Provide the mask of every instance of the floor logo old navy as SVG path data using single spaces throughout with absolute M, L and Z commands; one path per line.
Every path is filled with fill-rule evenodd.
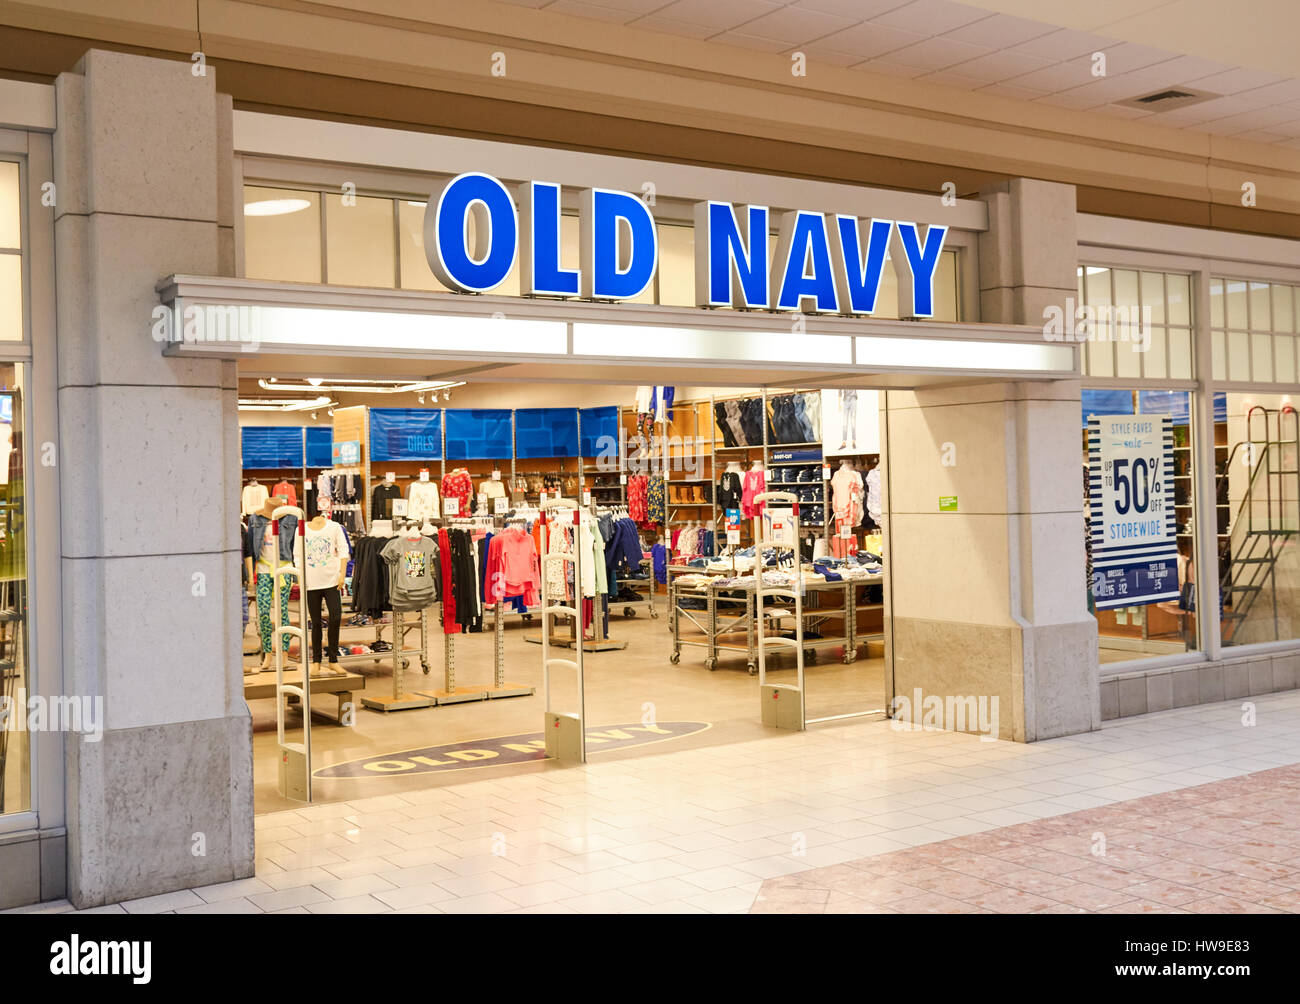
M 516 764 L 546 759 L 544 736 L 539 732 L 466 741 L 353 760 L 321 768 L 313 772 L 314 777 L 325 780 L 401 776 L 507 764 Z M 712 728 L 710 723 L 688 721 L 626 724 L 587 729 L 586 738 L 589 754 L 682 738 Z

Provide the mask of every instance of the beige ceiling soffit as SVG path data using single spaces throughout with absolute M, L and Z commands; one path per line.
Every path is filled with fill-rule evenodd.
M 1094 133 L 1101 122 L 1122 142 L 1165 146 L 1198 156 L 1203 147 L 1197 134 L 1162 128 L 1155 144 L 1148 128 L 1084 113 L 838 67 L 813 64 L 816 75 L 796 82 L 789 74 L 789 58 L 536 10 L 492 4 L 429 4 L 430 16 L 446 9 L 450 24 L 435 25 L 426 19 L 412 19 L 398 28 L 363 20 L 342 21 L 333 7 L 324 15 L 308 15 L 285 4 L 234 5 L 222 0 L 204 8 L 204 43 L 214 58 L 293 56 L 297 68 L 338 75 L 340 66 L 366 68 L 379 79 L 441 89 L 456 81 L 477 85 L 469 92 L 515 100 L 554 92 L 579 92 L 610 103 L 616 95 L 652 95 L 688 110 L 701 98 L 698 83 L 704 79 L 739 89 L 736 100 L 750 104 L 754 89 L 820 102 L 847 102 L 883 110 L 905 108 L 910 117 L 932 114 L 944 119 L 966 116 L 1016 127 Z M 498 35 L 479 37 L 459 26 L 492 8 L 508 12 Z M 506 78 L 493 78 L 489 72 L 493 50 L 509 45 Z M 550 20 L 562 22 L 562 46 L 543 46 L 537 40 Z M 896 99 L 863 96 L 873 88 L 900 96 Z M 261 42 L 273 38 L 295 39 L 297 47 Z M 370 1 L 371 7 L 405 8 L 413 5 Z M 621 52 L 620 33 L 631 35 L 634 42 Z M 351 54 L 368 50 L 377 54 L 372 59 Z M 644 56 L 652 50 L 661 56 L 652 62 Z M 589 87 L 574 87 L 577 81 L 589 81 Z
M 1202 133 L 1155 127 L 1067 109 L 1050 108 L 832 67 L 818 68 L 818 76 L 851 92 L 878 86 L 930 107 L 924 108 L 788 83 L 787 60 L 709 43 L 665 47 L 665 51 L 698 51 L 712 66 L 743 67 L 750 75 L 712 73 L 713 87 L 701 87 L 701 70 L 684 76 L 661 64 L 620 65 L 595 52 L 561 56 L 529 50 L 523 40 L 496 41 L 511 48 L 510 76 L 494 81 L 486 71 L 491 51 L 485 43 L 337 19 L 338 8 L 310 5 L 330 16 L 273 6 L 210 1 L 203 4 L 204 44 L 211 58 L 247 58 L 270 65 L 456 92 L 735 133 L 740 126 L 775 139 L 992 171 L 1052 177 L 1056 171 L 1104 187 L 1132 184 L 1132 177 L 1148 180 L 1160 194 L 1225 201 L 1235 186 L 1213 191 L 1207 172 L 1212 138 Z M 137 45 L 144 37 L 137 28 L 122 34 L 123 18 L 159 16 L 160 6 L 172 19 L 167 24 L 181 51 L 197 43 L 173 5 L 130 0 L 118 6 L 115 20 L 86 14 L 76 21 Z M 1233 160 L 1253 164 L 1252 172 L 1290 171 L 1290 151 L 1237 141 Z M 609 48 L 617 49 L 612 26 L 510 7 L 513 31 L 547 17 L 578 25 Z M 93 5 L 90 0 L 59 0 L 43 7 L 0 0 L 0 14 L 42 12 L 57 8 L 64 16 L 40 27 L 67 33 L 70 15 Z M 478 12 L 498 5 L 421 4 L 433 16 L 456 14 L 472 26 Z M 734 108 L 753 104 L 753 88 L 764 87 L 763 118 L 737 118 Z M 372 6 L 411 13 L 414 4 L 370 0 Z M 284 37 L 313 47 L 291 49 L 257 40 Z M 1277 186 L 1281 205 L 1300 202 L 1284 182 Z M 666 36 L 634 31 L 639 38 L 663 42 Z M 348 56 L 353 51 L 375 52 L 375 58 Z M 1095 170 L 1079 172 L 1080 162 L 1096 164 Z
M 40 0 L 36 3 L 17 0 L 0 0 L 0 23 L 13 26 L 94 39 L 102 38 L 129 45 L 192 52 L 196 46 L 195 4 L 164 0 L 84 0 Z M 105 16 L 104 10 L 112 10 L 112 16 Z
M 416 4 L 369 0 L 369 8 L 387 14 L 377 19 L 337 5 L 206 0 L 202 5 L 204 46 L 210 60 L 241 59 L 335 75 L 348 73 L 411 86 L 482 93 L 485 83 L 496 91 L 486 96 L 517 100 L 548 97 L 559 92 L 602 96 L 606 109 L 616 93 L 662 95 L 689 109 L 700 97 L 700 79 L 740 86 L 739 101 L 751 100 L 755 88 L 816 101 L 848 102 L 887 110 L 905 105 L 909 117 L 933 114 L 944 119 L 963 116 L 1025 129 L 1095 133 L 1101 124 L 1119 142 L 1161 146 L 1200 156 L 1200 135 L 1162 128 L 1154 143 L 1150 128 L 1069 109 L 1049 107 L 812 62 L 819 85 L 792 82 L 788 58 L 541 11 L 490 3 L 426 3 Z M 79 10 L 98 11 L 99 0 L 53 0 L 61 15 L 40 17 L 42 6 L 0 0 L 0 12 L 8 23 L 62 33 L 111 38 L 125 44 L 145 44 L 145 24 L 122 31 L 129 14 L 151 12 L 159 3 L 127 0 L 112 20 L 95 14 L 74 15 Z M 163 47 L 186 52 L 198 41 L 191 24 L 168 6 L 172 21 L 147 37 Z M 493 50 L 507 45 L 510 70 L 506 78 L 492 78 L 488 71 Z M 862 96 L 870 87 L 900 95 L 899 101 Z M 589 88 L 561 87 L 556 82 L 591 78 Z M 663 75 L 688 75 L 665 93 Z M 661 57 L 651 62 L 643 54 L 652 48 Z M 466 29 L 477 24 L 492 34 Z M 292 45 L 266 39 L 291 39 Z M 374 52 L 370 59 L 353 53 Z

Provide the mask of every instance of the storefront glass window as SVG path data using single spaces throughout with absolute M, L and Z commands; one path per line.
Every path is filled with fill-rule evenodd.
M 1195 458 L 1188 392 L 1107 388 L 1082 391 L 1082 495 L 1088 571 L 1088 603 L 1098 622 L 1101 666 L 1193 651 L 1199 649 L 1193 513 Z M 1103 423 L 1110 417 L 1139 419 L 1143 416 L 1168 416 L 1171 450 L 1165 450 L 1160 419 L 1154 430 L 1154 444 L 1146 450 L 1128 450 L 1127 435 L 1108 441 Z M 1172 452 L 1172 467 L 1167 467 L 1167 452 Z
M 334 284 L 393 288 L 395 281 L 394 200 L 333 194 L 326 197 L 326 261 L 327 281 Z
M 28 733 L 20 722 L 29 687 L 27 659 L 27 578 L 24 479 L 23 392 L 24 365 L 10 362 L 0 364 L 0 814 L 23 811 L 30 807 L 31 750 Z
M 320 196 L 318 192 L 246 186 L 244 192 L 244 274 L 248 278 L 314 283 L 321 282 Z
M 1224 412 L 1225 436 L 1216 478 L 1219 546 L 1222 640 L 1225 647 L 1300 638 L 1300 507 L 1300 476 L 1297 472 L 1297 418 L 1291 394 L 1226 393 Z
M 1190 380 L 1194 377 L 1190 276 L 1185 274 L 1134 270 L 1089 265 L 1079 267 L 1076 311 L 1073 320 L 1076 340 L 1085 341 L 1084 372 L 1093 377 Z
M 0 341 L 21 341 L 23 337 L 23 303 L 19 179 L 18 164 L 10 162 L 0 162 Z
M 1297 350 L 1296 337 L 1300 330 L 1300 287 L 1288 284 L 1217 277 L 1210 280 L 1213 376 L 1216 381 L 1293 384 L 1300 381 L 1300 354 Z

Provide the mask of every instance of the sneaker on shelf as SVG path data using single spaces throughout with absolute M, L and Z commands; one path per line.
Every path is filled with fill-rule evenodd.
M 362 614 L 358 614 L 347 622 L 348 626 L 365 626 L 371 624 L 371 619 L 369 616 Z
M 370 646 L 371 652 L 381 652 L 390 651 L 392 647 L 390 643 L 382 640 L 377 640 Z

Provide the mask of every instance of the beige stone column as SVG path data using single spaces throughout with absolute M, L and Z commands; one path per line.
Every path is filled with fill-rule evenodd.
M 1085 570 L 1080 385 L 1077 381 L 1005 383 L 887 394 L 884 412 L 889 462 L 889 562 L 891 589 L 887 643 L 894 695 L 914 702 L 918 688 L 923 696 L 998 698 L 1000 737 L 1026 742 L 1100 727 L 1096 623 L 1088 612 Z M 1076 288 L 1077 248 L 1073 186 L 1015 178 L 980 193 L 989 206 L 989 228 L 979 240 L 980 321 L 1042 325 L 1046 306 L 1064 307 Z M 956 496 L 957 511 L 940 512 L 939 498 Z
M 167 359 L 149 335 L 158 279 L 172 273 L 216 274 L 229 264 L 233 222 L 229 99 L 217 95 L 213 68 L 196 77 L 189 63 L 91 50 L 73 72 L 58 76 L 55 160 L 65 687 L 72 694 L 103 696 L 107 721 L 101 742 L 68 739 L 68 809 L 69 897 L 81 907 L 253 874 L 251 724 L 241 685 L 238 514 L 233 486 L 238 484 L 237 387 L 233 363 Z
M 998 736 L 1026 742 L 1100 727 L 1096 624 L 1087 612 L 1078 385 L 1072 382 L 1004 383 L 911 392 L 888 392 L 884 409 L 888 458 L 888 567 L 892 586 L 886 632 L 887 676 L 892 668 L 893 694 L 914 704 L 918 690 L 923 698 L 996 700 Z M 941 511 L 939 499 L 956 497 L 956 511 Z

